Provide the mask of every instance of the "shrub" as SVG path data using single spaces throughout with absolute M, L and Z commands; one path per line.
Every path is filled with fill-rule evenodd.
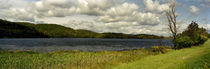
M 189 36 L 182 36 L 180 37 L 179 37 L 175 40 L 177 44 L 177 45 L 176 49 L 187 48 L 191 47 L 194 43 L 193 42 Z
M 207 41 L 208 40 L 207 36 L 199 34 L 195 34 L 192 38 L 191 36 L 191 40 L 195 43 L 192 45 L 196 46 L 197 45 L 204 44 L 206 40 Z
M 206 40 L 207 42 L 208 39 L 209 38 L 203 35 L 200 35 L 199 38 L 199 44 L 204 44 Z
M 153 46 L 152 49 L 152 51 L 156 54 L 166 53 L 170 51 L 171 49 L 171 47 L 167 46 Z

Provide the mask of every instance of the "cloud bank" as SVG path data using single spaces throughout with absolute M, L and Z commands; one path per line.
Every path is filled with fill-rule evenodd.
M 15 21 L 27 21 L 37 23 L 43 22 L 44 23 L 53 23 L 76 29 L 85 29 L 97 32 L 114 32 L 118 33 L 135 34 L 151 34 L 164 35 L 168 35 L 167 27 L 167 23 L 164 21 L 164 11 L 167 10 L 170 3 L 164 0 L 144 0 L 142 1 L 145 8 L 142 8 L 142 6 L 135 3 L 127 2 L 128 1 L 118 2 L 120 0 L 41 0 L 37 1 L 21 0 L 1 0 L 0 3 L 1 4 L 0 9 L 0 18 L 3 18 Z M 199 9 L 195 6 L 190 6 L 190 10 L 192 14 L 197 14 L 199 13 Z

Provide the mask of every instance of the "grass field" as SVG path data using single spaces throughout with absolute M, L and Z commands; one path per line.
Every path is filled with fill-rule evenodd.
M 1 51 L 0 54 L 0 69 L 113 69 L 164 69 L 209 69 L 210 67 L 210 40 L 203 45 L 198 47 L 189 48 L 180 50 L 173 50 L 165 54 L 155 55 L 154 56 L 155 52 L 151 52 L 150 50 L 141 49 L 137 50 L 125 51 L 113 51 L 93 52 L 89 52 L 69 51 L 61 51 L 46 53 L 39 53 L 31 51 L 23 51 L 25 52 L 17 51 L 13 52 L 9 51 Z
M 210 40 L 208 40 L 205 44 L 200 46 L 186 49 L 178 50 L 170 52 L 166 54 L 164 54 L 153 56 L 149 56 L 145 58 L 129 63 L 122 64 L 116 67 L 113 68 L 116 69 L 210 69 Z

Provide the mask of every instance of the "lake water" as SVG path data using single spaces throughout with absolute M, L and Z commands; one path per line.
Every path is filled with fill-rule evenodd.
M 124 50 L 129 50 L 141 48 L 150 48 L 153 46 L 160 45 L 160 41 L 161 40 L 157 39 L 105 39 L 87 38 L 34 38 L 36 39 L 32 38 L 31 39 L 27 38 L 28 39 L 0 39 L 0 49 L 7 50 L 32 50 L 40 52 L 45 52 L 61 50 L 73 50 L 90 51 L 101 51 L 108 50 L 106 51 Z M 161 41 L 162 43 L 162 45 L 167 46 L 173 46 L 173 45 L 171 41 L 172 40 L 168 40 L 164 39 Z

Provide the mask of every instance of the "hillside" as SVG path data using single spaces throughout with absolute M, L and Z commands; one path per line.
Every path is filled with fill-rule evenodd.
M 76 30 L 62 26 L 54 24 L 37 24 L 23 23 L 19 22 L 19 23 L 16 24 L 20 24 L 20 25 L 32 28 L 38 31 L 43 33 L 44 34 L 48 35 L 50 37 L 62 37 L 60 38 L 64 37 L 68 37 L 72 38 L 70 37 L 79 38 L 77 37 L 82 38 L 92 38 L 100 34 L 93 32 L 85 30 Z
M 0 19 L 0 29 L 1 35 L 0 33 L 0 38 L 65 38 L 63 37 L 70 38 L 130 38 L 147 39 L 155 39 L 164 38 L 159 36 L 153 35 L 142 34 L 134 35 L 130 34 L 116 33 L 98 33 L 86 30 L 75 30 L 71 28 L 65 27 L 60 25 L 52 24 L 35 24 L 23 22 L 12 22 Z
M 34 37 L 35 38 L 44 38 L 49 36 L 44 34 L 43 33 L 36 30 L 32 28 L 27 27 L 22 25 L 10 22 L 2 20 L 0 20 L 0 38 L 30 38 Z

